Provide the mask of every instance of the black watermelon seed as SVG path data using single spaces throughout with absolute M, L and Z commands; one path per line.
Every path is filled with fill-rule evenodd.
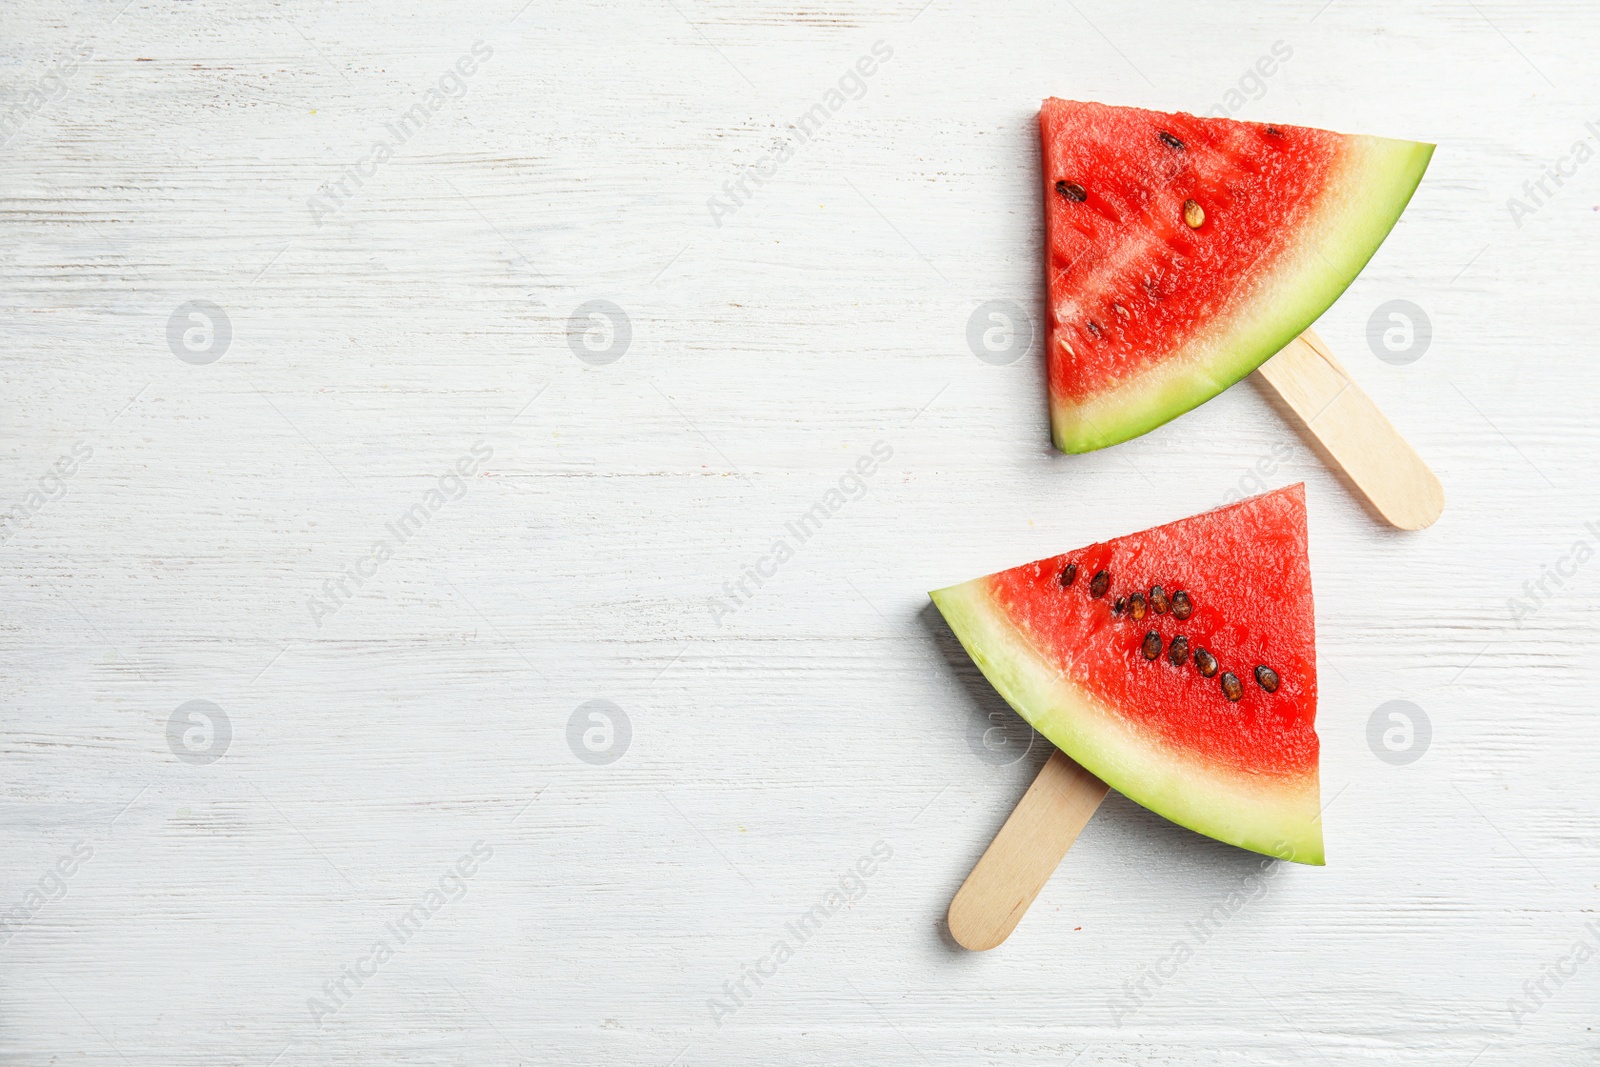
M 1279 675 L 1270 668 L 1264 665 L 1258 665 L 1255 669 L 1255 677 L 1260 687 L 1269 693 L 1277 692 L 1280 684 Z
M 1194 660 L 1197 668 L 1204 678 L 1210 678 L 1216 675 L 1219 665 L 1217 659 L 1205 647 L 1201 646 L 1196 648 L 1194 655 Z
M 1123 614 L 1127 609 L 1128 605 L 1127 598 L 1123 597 L 1117 597 L 1113 604 L 1112 609 L 1114 615 L 1119 616 Z
M 1092 335 L 1098 339 L 1102 333 L 1101 327 L 1093 320 L 1087 320 L 1087 326 Z
M 1177 635 L 1171 641 L 1168 652 L 1169 661 L 1175 666 L 1182 666 L 1186 662 L 1189 651 L 1189 643 L 1187 637 L 1183 635 Z
M 1162 640 L 1156 631 L 1152 630 L 1147 632 L 1142 643 L 1142 653 L 1147 660 L 1154 661 L 1160 656 L 1162 649 Z
M 1064 588 L 1069 587 L 1074 583 L 1078 569 L 1076 563 L 1069 563 L 1063 570 L 1059 577 L 1059 583 Z
M 1128 598 L 1128 608 L 1131 618 L 1135 621 L 1140 621 L 1146 616 L 1146 598 L 1141 594 L 1135 593 Z
M 1223 693 L 1229 701 L 1236 702 L 1242 698 L 1243 688 L 1238 678 L 1232 672 L 1224 672 L 1221 677 L 1220 682 Z
M 1175 618 L 1181 621 L 1189 618 L 1193 610 L 1193 603 L 1188 593 L 1182 589 L 1172 594 L 1171 601 L 1171 611 Z
M 1091 597 L 1098 598 L 1102 596 L 1108 591 L 1110 579 L 1109 571 L 1101 570 L 1095 574 L 1091 581 L 1090 591 Z
M 1055 184 L 1055 191 L 1070 201 L 1080 203 L 1086 201 L 1086 190 L 1082 185 L 1064 180 L 1058 180 Z
M 1281 136 L 1281 130 L 1273 125 L 1269 125 L 1265 128 L 1267 133 L 1272 136 Z
M 1164 614 L 1170 610 L 1171 603 L 1162 586 L 1153 584 L 1150 591 L 1149 600 L 1151 609 L 1157 614 Z
M 1160 131 L 1159 134 L 1161 140 L 1171 148 L 1181 150 L 1185 148 L 1184 142 L 1175 136 L 1165 131 Z

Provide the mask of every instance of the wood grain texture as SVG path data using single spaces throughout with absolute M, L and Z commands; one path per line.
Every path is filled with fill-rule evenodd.
M 1058 749 L 1051 755 L 952 900 L 947 913 L 947 927 L 958 944 L 970 950 L 983 951 L 997 947 L 1008 938 L 1106 796 L 1107 786 Z
M 18 0 L 0 6 L 0 81 L 8 107 L 43 100 L 0 149 L 0 509 L 39 503 L 0 545 L 0 908 L 29 914 L 0 947 L 0 1060 L 8 1064 L 493 1064 L 1012 1063 L 1482 1067 L 1593 1063 L 1600 960 L 1561 963 L 1593 918 L 1600 868 L 1596 639 L 1600 337 L 1600 161 L 1572 162 L 1526 215 L 1507 209 L 1598 124 L 1600 27 L 1579 5 L 1306 3 L 603 3 L 584 0 L 289 4 Z M 1086 457 L 1051 452 L 1044 394 L 1035 108 L 1047 94 L 1210 113 L 1236 91 L 1239 116 L 1436 141 L 1430 172 L 1392 236 L 1316 329 L 1443 480 L 1451 505 L 1431 529 L 1406 535 L 1377 523 L 1303 441 L 1264 386 L 1243 384 L 1152 434 Z M 948 902 L 1046 757 L 948 637 L 925 591 L 1302 479 L 1309 489 L 1328 868 L 1260 872 L 1255 857 L 1191 834 L 1110 795 L 1003 952 L 967 954 L 942 932 Z M 707 207 L 882 40 L 894 54 L 726 218 Z M 482 840 L 494 854 L 362 985 L 344 976 Z M 987 300 L 1012 300 L 1033 318 L 1033 351 L 1006 366 L 974 358 L 967 327 Z M 1431 347 L 1405 367 L 1370 354 L 1368 319 L 1388 300 L 1411 299 L 1431 318 Z M 381 166 L 372 148 L 481 39 L 494 54 Z M 175 356 L 168 321 L 195 299 L 226 309 L 232 340 L 209 366 Z M 232 736 L 215 763 L 185 763 L 168 743 L 169 721 L 195 699 L 227 714 Z M 626 311 L 631 344 L 609 365 L 575 357 L 568 320 L 593 299 Z M 1426 748 L 1385 749 L 1390 701 L 1410 700 L 1431 722 Z M 372 547 L 432 489 L 449 501 L 380 566 Z M 620 760 L 590 764 L 608 742 L 590 700 L 610 700 L 632 727 Z M 356 165 L 374 171 L 318 226 L 307 201 Z M 320 1021 L 307 1005 L 342 980 L 353 995 Z M 354 593 L 317 620 L 308 605 L 338 579 Z M 480 441 L 492 449 L 455 494 L 449 475 Z M 829 516 L 803 543 L 787 527 L 820 503 Z M 65 85 L 45 78 L 89 45 Z M 1542 979 L 1536 1012 L 1508 1010 Z M 79 841 L 94 855 L 52 876 Z M 1259 74 L 1278 40 L 1293 56 Z
M 1436 522 L 1444 509 L 1444 493 L 1438 478 L 1342 366 L 1314 330 L 1308 330 L 1260 367 L 1258 372 L 1299 418 L 1303 426 L 1384 520 L 1402 530 L 1421 530 Z

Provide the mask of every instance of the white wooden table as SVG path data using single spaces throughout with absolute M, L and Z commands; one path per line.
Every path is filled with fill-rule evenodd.
M 0 151 L 4 650 L 0 1062 L 20 1064 L 1305 1064 L 1574 1065 L 1600 1056 L 1596 684 L 1600 221 L 1600 19 L 1577 3 L 1330 4 L 872 3 L 200 3 L 18 0 L 0 9 L 8 138 Z M 1387 531 L 1360 507 L 1252 382 L 1134 443 L 1080 458 L 1050 451 L 1037 349 L 1011 363 L 974 357 L 968 321 L 989 300 L 1041 307 L 1034 112 L 1052 94 L 1436 140 L 1433 167 L 1391 240 L 1317 328 L 1445 481 L 1446 516 L 1420 535 Z M 1301 479 L 1308 484 L 1319 623 L 1328 866 L 1255 879 L 1256 861 L 1112 797 L 1008 944 L 982 957 L 952 947 L 940 926 L 950 896 L 1045 757 L 959 654 L 923 591 Z M 1398 354 L 1368 346 L 1369 320 L 1394 299 L 1420 308 L 1430 340 Z M 818 503 L 837 505 L 803 543 L 787 526 Z

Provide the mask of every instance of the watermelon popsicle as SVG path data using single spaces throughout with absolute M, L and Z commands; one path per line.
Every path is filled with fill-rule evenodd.
M 1225 842 L 1281 859 L 1323 864 L 1318 767 L 1316 658 L 1303 486 L 1296 485 L 1192 517 L 975 579 L 930 594 L 952 630 L 990 683 L 1024 719 L 1060 749 L 951 905 L 950 929 L 969 948 L 989 948 L 1003 940 L 1109 787 L 1181 825 Z M 1017 880 L 1025 867 L 1031 890 L 1018 890 Z
M 1051 99 L 1041 106 L 1048 298 L 1047 351 L 1052 439 L 1069 454 L 1092 451 L 1136 437 L 1199 405 L 1257 369 L 1385 519 L 1402 528 L 1422 528 L 1436 519 L 1444 503 L 1438 480 L 1309 328 L 1355 278 L 1394 226 L 1427 168 L 1433 145 L 1299 127 Z

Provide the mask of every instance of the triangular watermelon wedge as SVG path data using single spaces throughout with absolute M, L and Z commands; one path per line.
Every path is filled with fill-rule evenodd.
M 1184 826 L 1242 848 L 1308 864 L 1324 863 L 1320 818 L 1314 626 L 1303 485 L 1296 485 L 1186 519 L 966 582 L 930 594 L 955 634 L 995 689 L 1038 731 L 1095 775 L 1131 799 Z
M 1064 452 L 1087 452 L 1137 436 L 1208 400 L 1265 362 L 1313 323 L 1349 285 L 1392 229 L 1424 173 L 1434 146 L 1415 142 L 1053 99 L 1041 106 L 1047 256 L 1049 392 L 1054 443 Z

